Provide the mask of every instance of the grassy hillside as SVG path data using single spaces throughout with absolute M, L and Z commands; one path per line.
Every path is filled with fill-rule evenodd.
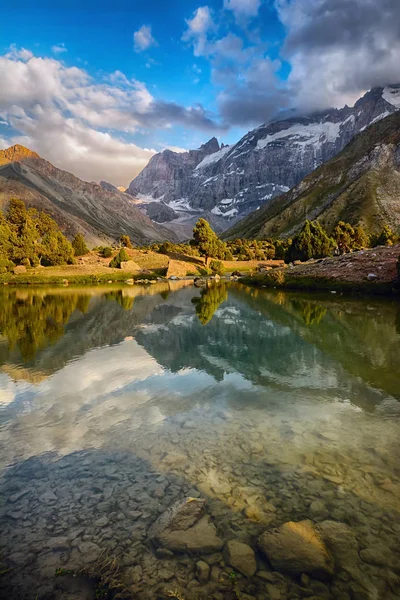
M 251 214 L 231 228 L 222 236 L 226 239 L 245 238 L 250 239 L 263 239 L 269 237 L 290 237 L 300 229 L 306 219 L 316 219 L 330 232 L 339 220 L 364 226 L 369 233 L 377 233 L 385 223 L 398 230 L 400 226 L 400 113 L 395 113 L 371 126 L 352 140 L 340 154 L 317 169 L 287 193 L 276 198 L 265 207 Z

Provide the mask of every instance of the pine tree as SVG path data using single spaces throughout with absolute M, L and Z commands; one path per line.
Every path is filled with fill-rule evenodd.
M 90 252 L 86 244 L 84 236 L 80 233 L 77 233 L 74 238 L 72 242 L 72 248 L 73 246 L 75 256 L 81 256 L 86 255 Z
M 336 244 L 334 239 L 328 236 L 318 221 L 311 222 L 307 220 L 302 229 L 293 239 L 292 243 L 288 251 L 288 258 L 290 261 L 297 260 L 305 261 L 314 258 L 321 258 L 331 255 Z

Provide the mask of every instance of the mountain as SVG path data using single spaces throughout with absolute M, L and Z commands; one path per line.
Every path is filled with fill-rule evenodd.
M 127 195 L 110 186 L 107 190 L 95 183 L 84 182 L 70 173 L 57 168 L 34 152 L 20 145 L 16 145 L 0 152 L 0 209 L 6 209 L 9 200 L 13 197 L 21 198 L 29 206 L 48 212 L 57 222 L 65 234 L 71 239 L 77 232 L 82 232 L 90 246 L 113 242 L 123 234 L 128 234 L 135 243 L 142 244 L 153 241 L 176 240 L 176 236 L 172 231 L 154 223 L 135 206 Z
M 209 212 L 211 219 L 218 219 L 219 226 L 226 229 L 236 221 L 290 189 L 320 165 L 339 153 L 353 137 L 371 124 L 400 109 L 400 84 L 381 88 L 375 88 L 368 92 L 352 107 L 347 106 L 304 117 L 293 117 L 260 126 L 247 134 L 237 144 L 220 147 L 215 137 L 199 149 L 177 154 L 167 149 L 153 156 L 146 167 L 131 183 L 127 192 L 140 202 L 144 211 L 149 203 L 162 202 L 178 214 L 172 222 L 182 223 Z M 152 219 L 158 220 L 157 211 L 152 207 Z
M 400 228 L 400 112 L 396 112 L 370 126 L 352 140 L 341 153 L 321 166 L 283 196 L 274 199 L 267 205 L 249 215 L 224 233 L 225 239 L 245 238 L 290 237 L 300 229 L 306 219 L 316 219 L 330 232 L 340 219 L 353 225 L 362 224 L 370 234 L 381 230 L 384 224 L 388 224 L 396 230 Z

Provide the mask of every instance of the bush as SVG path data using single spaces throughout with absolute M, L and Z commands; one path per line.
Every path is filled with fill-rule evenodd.
M 133 248 L 131 241 L 129 236 L 124 234 L 125 235 L 121 235 L 120 240 L 121 244 L 125 247 L 131 249 Z
M 5 257 L 0 256 L 0 273 L 5 273 L 10 272 L 14 269 L 15 265 L 12 261 Z
M 123 247 L 114 258 L 110 261 L 109 266 L 112 268 L 120 268 L 122 262 L 126 262 L 129 260 L 129 256 L 125 249 Z
M 80 233 L 77 233 L 74 238 L 72 242 L 72 248 L 73 246 L 75 256 L 81 256 L 85 255 L 89 253 L 89 250 L 86 244 L 84 236 Z
M 217 274 L 222 275 L 224 272 L 224 267 L 222 262 L 218 260 L 212 260 L 210 264 L 210 268 L 212 272 Z
M 104 258 L 108 258 L 111 257 L 113 252 L 111 247 L 104 247 L 102 250 L 102 255 Z

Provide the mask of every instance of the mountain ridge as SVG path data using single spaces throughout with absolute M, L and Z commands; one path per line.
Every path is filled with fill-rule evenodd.
M 131 183 L 127 191 L 141 203 L 143 210 L 150 202 L 163 202 L 178 214 L 177 222 L 183 222 L 208 211 L 213 217 L 221 217 L 226 227 L 290 189 L 316 168 L 340 152 L 353 137 L 374 122 L 400 109 L 400 85 L 394 84 L 386 87 L 373 88 L 357 101 L 354 106 L 324 111 L 306 116 L 296 116 L 262 125 L 245 134 L 237 144 L 221 147 L 215 138 L 199 149 L 177 154 L 169 150 L 153 156 L 147 165 Z M 153 218 L 157 221 L 156 209 L 152 207 Z
M 0 209 L 6 209 L 10 198 L 17 197 L 25 201 L 26 205 L 49 213 L 56 221 L 67 236 L 71 239 L 78 232 L 83 233 L 89 244 L 94 245 L 111 243 L 119 239 L 121 234 L 129 234 L 134 242 L 141 244 L 154 241 L 177 240 L 174 233 L 154 223 L 150 219 L 134 206 L 127 195 L 118 191 L 106 190 L 96 183 L 85 182 L 74 175 L 57 167 L 34 152 L 20 145 L 16 145 L 0 152 Z
M 352 139 L 342 152 L 323 164 L 285 194 L 272 200 L 269 204 L 252 213 L 224 232 L 223 237 L 227 239 L 241 238 L 256 239 L 264 239 L 268 237 L 290 237 L 300 229 L 306 220 L 318 220 L 330 233 L 338 221 L 342 220 L 354 225 L 362 225 L 370 233 L 377 233 L 385 224 L 400 229 L 400 112 L 396 112 L 371 125 Z

